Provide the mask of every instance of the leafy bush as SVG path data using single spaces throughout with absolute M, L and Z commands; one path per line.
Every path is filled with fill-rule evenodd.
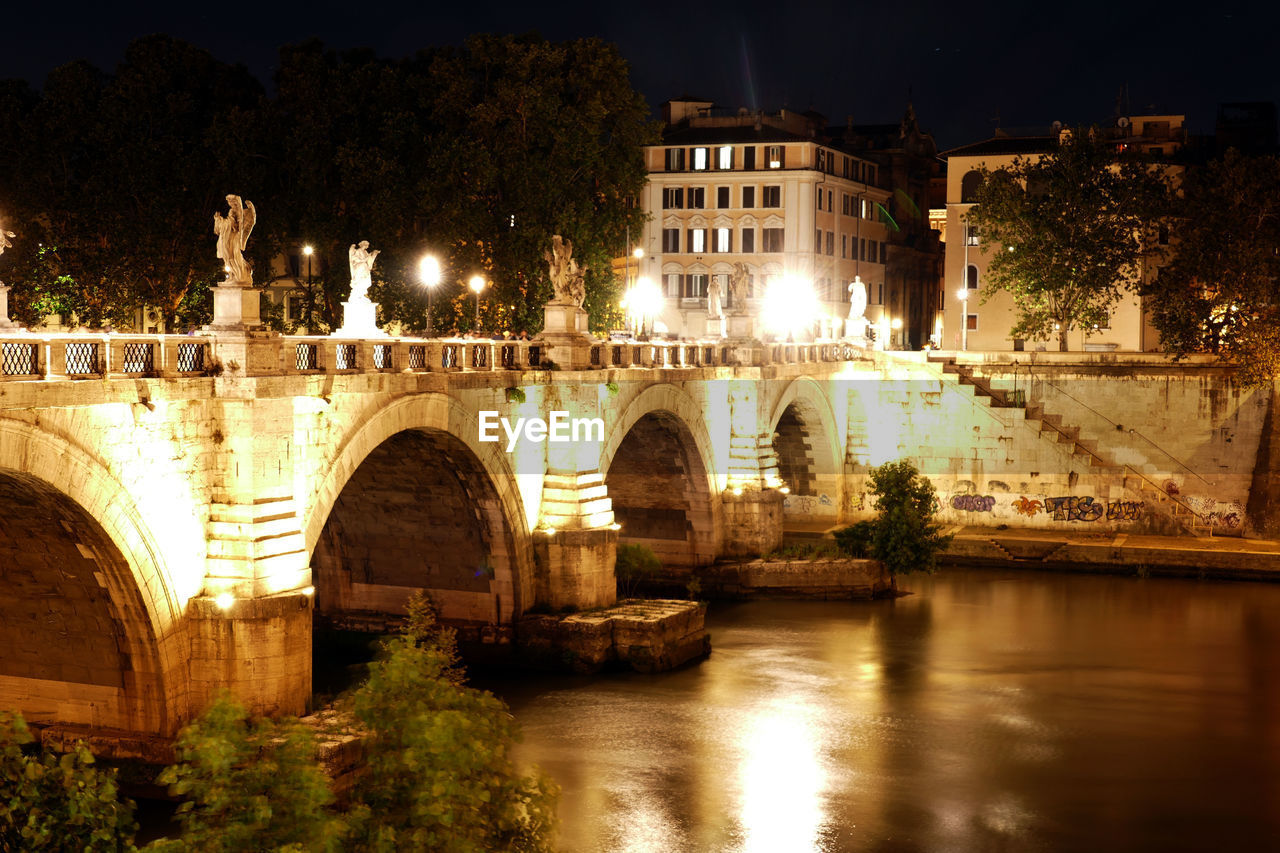
M 644 545 L 620 543 L 617 547 L 617 555 L 615 573 L 618 586 L 618 597 L 623 598 L 634 598 L 640 583 L 656 575 L 661 569 L 661 562 L 650 548 Z
M 465 687 L 452 632 L 439 627 L 426 599 L 417 595 L 410 605 L 410 620 L 403 634 L 384 643 L 384 657 L 371 665 L 369 679 L 352 696 L 352 710 L 368 731 L 366 747 L 369 772 L 353 793 L 357 799 L 350 814 L 353 836 L 347 850 L 368 851 L 430 850 L 466 853 L 501 850 L 534 853 L 551 850 L 556 792 L 554 783 L 542 776 L 522 776 L 510 758 L 519 731 L 506 706 L 490 693 Z
M 268 850 L 326 851 L 339 849 L 344 829 L 343 821 L 325 810 L 334 801 L 326 775 L 316 759 L 312 732 L 296 720 L 275 721 L 253 717 L 225 691 L 203 715 L 184 728 L 175 746 L 179 761 L 162 772 L 160 779 L 174 795 L 184 798 L 177 812 L 183 830 L 181 838 L 157 842 L 147 849 L 163 851 L 221 851 Z
M 132 801 L 119 798 L 115 770 L 101 770 L 94 766 L 94 758 L 81 741 L 70 753 L 59 755 L 50 753 L 28 754 L 22 748 L 32 743 L 33 739 L 21 715 L 0 711 L 0 851 L 133 851 L 134 822 Z
M 856 524 L 834 532 L 834 537 L 837 545 L 842 553 L 849 557 L 861 559 L 871 556 L 876 526 L 876 522 L 868 520 L 855 523 Z
M 937 555 L 950 544 L 951 537 L 940 535 L 941 526 L 933 522 L 936 500 L 933 484 L 906 459 L 884 464 L 871 470 L 868 491 L 876 497 L 877 519 L 873 522 L 864 522 L 839 532 L 836 539 L 845 548 L 855 549 L 870 541 L 866 553 L 883 562 L 890 574 L 894 575 L 916 571 L 933 572 L 937 567 Z

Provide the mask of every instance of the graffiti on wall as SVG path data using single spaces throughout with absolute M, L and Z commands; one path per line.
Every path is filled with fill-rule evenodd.
M 950 506 L 954 509 L 962 511 L 984 513 L 992 511 L 996 501 L 993 496 L 987 495 L 956 494 L 950 498 Z
M 783 507 L 785 512 L 804 514 L 811 514 L 822 508 L 835 506 L 830 496 L 826 494 L 814 495 L 789 495 L 784 498 Z
M 1221 501 L 1208 496 L 1187 495 L 1180 497 L 1182 501 L 1214 527 L 1232 530 L 1241 529 L 1245 518 L 1245 511 L 1239 503 L 1234 501 Z
M 1104 519 L 1108 521 L 1137 521 L 1143 518 L 1145 511 L 1145 503 L 1141 501 L 1097 501 L 1093 496 L 1077 496 L 1045 497 L 1043 501 L 1023 496 L 1009 503 L 1017 514 L 1032 518 L 1043 511 L 1055 521 L 1082 522 L 1094 522 Z

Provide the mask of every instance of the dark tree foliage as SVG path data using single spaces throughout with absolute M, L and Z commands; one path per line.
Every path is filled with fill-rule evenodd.
M 640 229 L 643 215 L 626 201 L 640 192 L 646 179 L 640 147 L 658 138 L 643 99 L 631 89 L 626 65 L 612 46 L 591 39 L 552 44 L 536 36 L 479 36 L 469 39 L 463 47 L 429 50 L 402 61 L 382 60 L 365 51 L 334 53 L 313 42 L 283 50 L 272 117 L 281 163 L 277 219 L 267 224 L 278 239 L 311 242 L 327 262 L 310 297 L 320 328 L 336 325 L 349 280 L 345 260 L 349 245 L 366 238 L 381 250 L 372 297 L 381 303 L 384 316 L 398 318 L 413 330 L 425 327 L 425 299 L 418 277 L 419 260 L 428 252 L 438 257 L 444 273 L 435 302 L 437 328 L 463 330 L 473 325 L 474 303 L 464 284 L 477 273 L 492 284 L 481 297 L 481 325 L 487 330 L 536 330 L 542 322 L 541 307 L 551 292 L 543 256 L 556 232 L 573 240 L 578 263 L 588 266 L 588 309 L 599 319 L 614 294 L 609 259 L 623 250 L 625 228 Z
M 207 288 L 222 276 L 213 250 L 212 217 L 228 192 L 255 201 L 261 217 L 250 244 L 258 285 L 270 283 L 272 255 L 312 244 L 314 286 L 305 294 L 304 325 L 323 333 L 339 325 L 349 282 L 347 248 L 364 238 L 380 250 L 371 297 L 382 304 L 383 321 L 398 319 L 409 332 L 424 329 L 426 301 L 418 277 L 418 262 L 428 251 L 439 257 L 444 276 L 436 295 L 437 329 L 465 330 L 473 325 L 473 301 L 464 283 L 478 273 L 492 284 L 481 297 L 481 325 L 487 330 L 537 330 L 551 290 L 543 255 L 556 232 L 574 241 L 576 260 L 587 268 L 587 307 L 599 326 L 616 294 L 609 259 L 623 252 L 626 227 L 639 231 L 644 215 L 629 202 L 646 182 L 641 146 L 657 140 L 657 127 L 615 47 L 590 38 L 553 44 L 536 36 L 479 36 L 456 48 L 429 49 L 404 60 L 384 60 L 367 51 L 332 52 L 315 41 L 282 49 L 274 98 L 268 100 L 247 71 L 166 36 L 136 40 L 112 75 L 78 61 L 53 72 L 41 93 L 13 81 L 0 85 L 0 129 L 6 133 L 7 154 L 0 166 L 0 220 L 19 235 L 0 261 L 0 278 L 13 285 L 14 316 L 29 323 L 50 312 L 74 313 L 85 326 L 127 325 L 141 305 L 156 307 L 170 327 L 207 319 L 212 304 Z
M 1188 171 L 1183 181 L 1172 232 L 1172 260 L 1143 290 L 1166 349 L 1181 355 L 1198 352 L 1216 353 L 1239 365 L 1241 379 L 1248 384 L 1269 383 L 1280 370 L 1280 157 L 1246 157 L 1233 150 L 1204 168 Z
M 77 743 L 71 752 L 61 755 L 50 753 L 28 753 L 23 749 L 33 742 L 22 716 L 0 711 L 0 852 L 43 851 L 47 853 L 79 853 L 83 851 L 132 851 L 135 826 L 132 801 L 119 799 L 115 771 L 98 769 L 93 757 L 83 743 Z
M 984 252 L 995 252 L 986 269 L 992 292 L 1003 289 L 1012 296 L 1019 315 L 1010 336 L 1035 340 L 1058 338 L 1060 349 L 1066 351 L 1068 332 L 1078 327 L 1087 333 L 1104 324 L 1121 297 L 1137 280 L 1143 256 L 1150 249 L 1150 223 L 1166 212 L 1167 188 L 1162 168 L 1134 157 L 1121 157 L 1089 129 L 1074 130 L 1057 148 L 1038 158 L 1017 158 L 1010 167 L 984 173 L 969 219 L 981 235 Z
M 159 34 L 134 41 L 114 74 L 106 75 L 80 61 L 52 71 L 40 96 L 11 87 L 0 101 L 0 126 L 12 129 L 0 182 L 4 221 L 17 234 L 13 249 L 4 255 L 0 274 L 11 284 L 15 315 L 29 323 L 46 311 L 74 312 L 84 326 L 131 325 L 136 308 L 150 305 L 167 325 L 200 320 L 211 310 L 205 289 L 221 270 L 212 252 L 212 214 L 227 191 L 249 195 L 262 166 L 254 166 L 256 129 L 264 106 L 261 87 L 244 68 L 225 65 L 204 51 Z

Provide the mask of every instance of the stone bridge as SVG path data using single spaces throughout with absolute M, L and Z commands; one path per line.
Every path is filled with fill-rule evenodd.
M 17 707 L 35 723 L 170 736 L 224 687 L 260 711 L 303 714 L 311 697 L 312 623 L 369 624 L 401 612 L 412 591 L 427 590 L 448 620 L 498 637 L 531 609 L 597 608 L 615 601 L 614 553 L 618 541 L 646 543 L 671 567 L 692 566 L 776 549 L 789 522 L 834 524 L 870 516 L 865 472 L 882 461 L 910 457 L 935 483 L 944 520 L 1123 532 L 1163 522 L 1193 526 L 1226 506 L 1244 516 L 1269 397 L 1239 390 L 1221 369 L 1174 367 L 1155 357 L 1138 357 L 1129 367 L 1042 356 L 1037 367 L 971 355 L 934 362 L 917 353 L 867 353 L 843 344 L 599 343 L 583 355 L 580 369 L 553 371 L 539 342 L 299 338 L 249 335 L 4 337 L 0 385 L 0 707 Z M 481 412 L 508 419 L 546 417 L 555 410 L 602 422 L 603 430 L 569 442 L 482 440 Z M 1188 409 L 1204 422 L 1188 429 Z

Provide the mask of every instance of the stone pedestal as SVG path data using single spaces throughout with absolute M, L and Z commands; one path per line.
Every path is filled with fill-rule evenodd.
M 728 336 L 732 339 L 757 339 L 756 320 L 755 316 L 744 314 L 736 314 L 728 316 Z
M 295 593 L 262 598 L 234 599 L 224 608 L 208 595 L 191 599 L 187 612 L 190 635 L 190 709 L 193 716 L 203 712 L 222 689 L 227 689 L 254 714 L 302 716 L 306 711 L 311 692 L 312 664 L 312 597 Z
M 534 551 L 538 569 L 535 594 L 539 603 L 545 603 L 553 610 L 572 608 L 579 610 L 610 606 L 616 602 L 616 552 L 618 537 L 617 531 L 610 528 L 557 530 L 549 536 L 540 530 L 534 532 Z
M 0 331 L 16 331 L 22 328 L 20 325 L 11 321 L 8 315 L 8 294 L 11 288 L 10 286 L 0 283 Z
M 282 347 L 280 337 L 274 332 L 265 330 L 257 331 L 234 330 L 230 331 L 219 331 L 216 325 L 205 329 L 214 331 L 212 338 L 212 358 L 222 369 L 222 375 L 230 378 L 237 377 L 280 375 L 282 371 L 281 357 L 294 358 L 293 347 Z
M 773 489 L 744 490 L 739 494 L 727 489 L 722 495 L 723 519 L 724 524 L 723 555 L 730 557 L 753 557 L 771 552 L 781 546 L 783 537 L 783 494 Z
M 846 319 L 844 326 L 844 334 L 845 338 L 855 345 L 863 348 L 867 347 L 869 342 L 866 336 L 867 329 L 869 324 L 865 317 L 858 317 L 851 319 Z
M 266 330 L 260 315 L 260 290 L 249 285 L 225 282 L 212 288 L 214 296 L 214 310 L 213 323 L 206 328 L 213 331 L 255 331 Z
M 357 338 L 369 338 L 388 337 L 387 333 L 378 328 L 376 324 L 376 319 L 378 304 L 362 297 L 342 302 L 343 310 L 343 326 L 332 333 L 332 337 Z
M 562 370 L 590 369 L 590 350 L 595 341 L 587 334 L 588 324 L 588 313 L 577 306 L 552 303 L 544 306 L 544 330 L 537 338 L 546 348 L 542 359 L 552 361 Z
M 725 328 L 726 322 L 724 316 L 715 317 L 707 316 L 705 326 L 705 335 L 710 338 L 723 338 L 725 335 Z

